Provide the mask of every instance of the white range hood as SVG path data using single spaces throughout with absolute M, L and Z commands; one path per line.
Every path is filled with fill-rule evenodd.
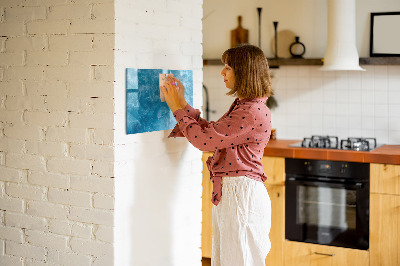
M 328 41 L 323 64 L 320 70 L 327 71 L 354 70 L 361 71 L 366 71 L 359 66 L 359 57 L 356 46 L 356 21 L 355 17 L 356 11 L 355 6 L 356 8 L 355 0 L 328 0 Z

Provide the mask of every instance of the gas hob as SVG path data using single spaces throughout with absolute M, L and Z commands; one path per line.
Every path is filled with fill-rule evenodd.
M 302 141 L 288 146 L 295 147 L 310 148 L 333 149 L 343 150 L 366 151 L 370 151 L 377 148 L 377 147 L 382 146 L 377 144 L 376 138 L 352 137 L 345 139 L 338 140 L 340 139 L 336 136 L 324 136 L 314 135 L 310 137 L 305 137 Z

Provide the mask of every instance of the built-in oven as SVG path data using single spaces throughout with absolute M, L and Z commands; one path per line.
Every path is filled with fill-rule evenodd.
M 367 250 L 369 245 L 369 164 L 364 163 L 299 159 L 287 158 L 285 162 L 286 176 L 285 211 L 285 236 L 288 240 L 343 247 Z

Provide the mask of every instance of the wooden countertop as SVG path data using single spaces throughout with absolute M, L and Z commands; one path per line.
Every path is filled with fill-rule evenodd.
M 270 140 L 264 151 L 264 156 L 270 156 L 292 158 L 310 159 L 323 160 L 346 161 L 358 162 L 392 164 L 400 164 L 400 145 L 383 145 L 369 152 L 363 151 L 341 150 L 311 148 L 291 147 L 289 145 L 302 141 L 300 140 Z

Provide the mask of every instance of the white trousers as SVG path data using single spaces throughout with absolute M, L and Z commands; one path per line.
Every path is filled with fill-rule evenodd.
M 260 266 L 265 265 L 265 259 L 271 247 L 269 235 L 271 224 L 271 202 L 267 191 L 263 183 L 243 176 L 238 177 L 222 177 L 222 195 L 221 200 L 217 206 L 213 206 L 212 217 L 213 230 L 212 245 L 212 257 L 211 262 L 212 266 Z

